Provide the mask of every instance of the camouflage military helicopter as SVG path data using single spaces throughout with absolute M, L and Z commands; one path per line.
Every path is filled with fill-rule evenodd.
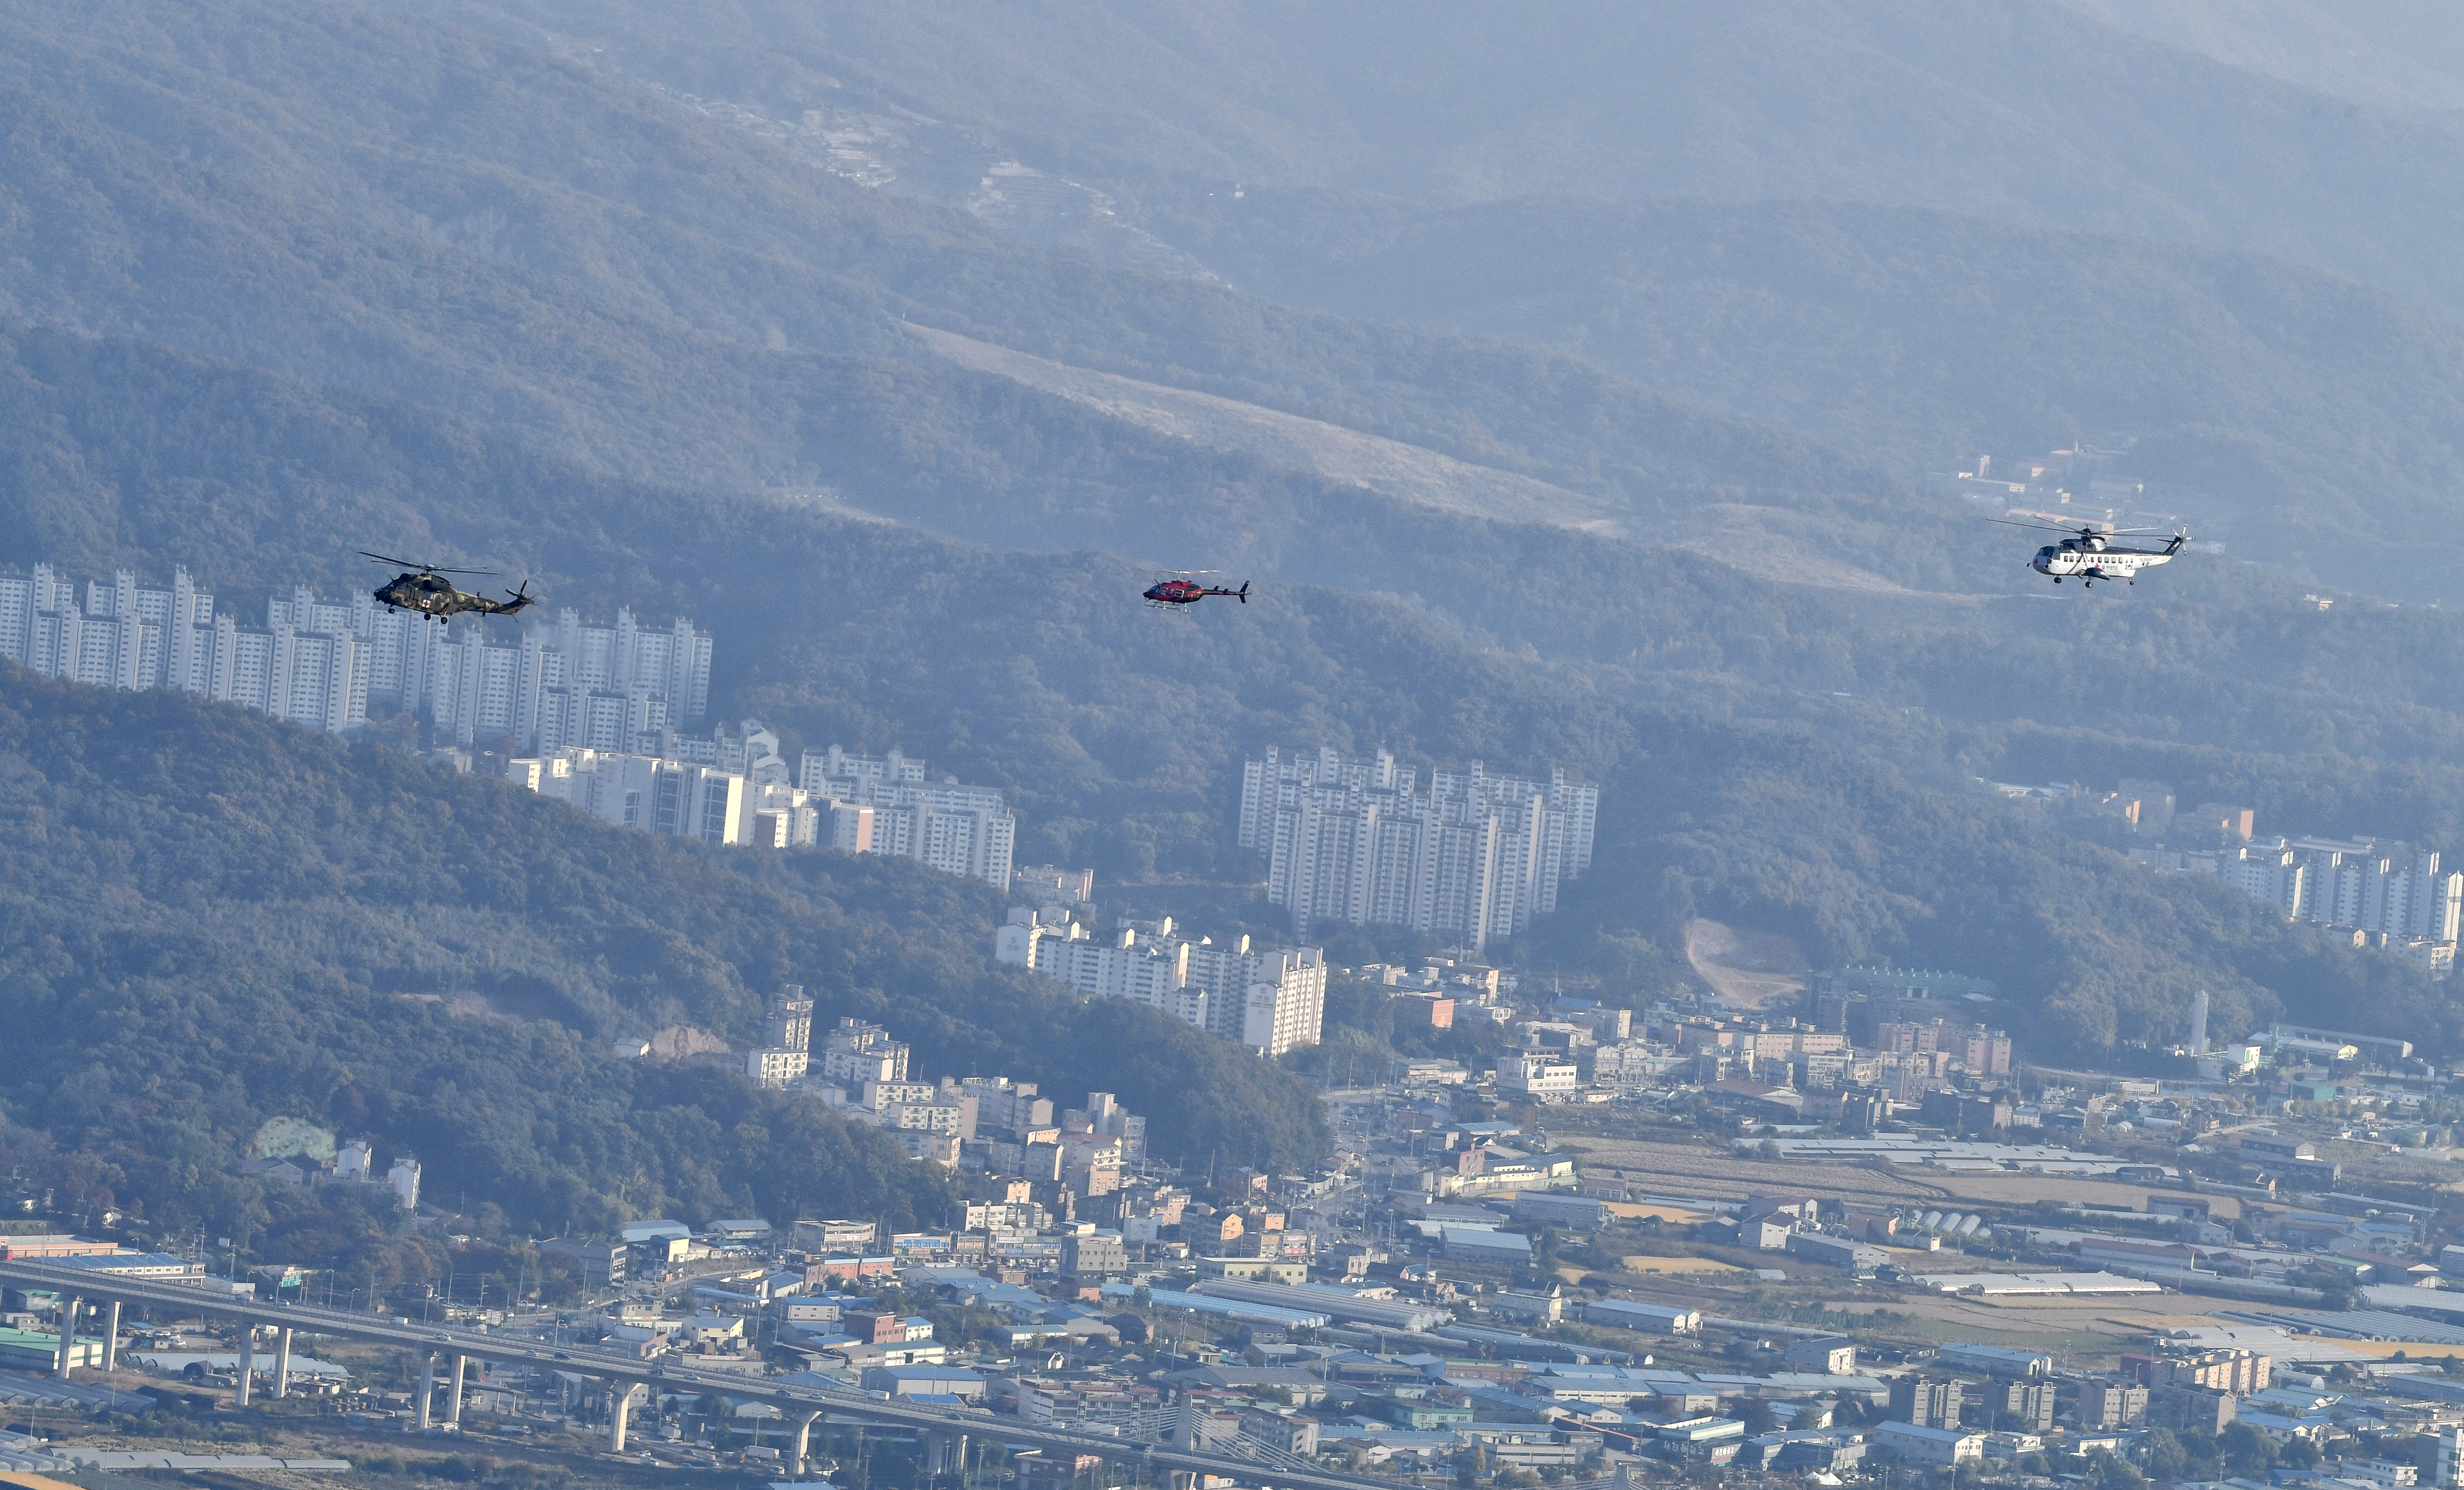
M 512 615 L 537 603 L 527 595 L 527 581 L 500 603 L 474 593 L 462 591 L 444 576 L 490 574 L 494 572 L 426 565 L 360 550 L 363 556 L 377 561 L 402 565 L 406 571 L 374 592 L 374 599 L 391 610 L 407 610 L 443 624 L 455 614 Z

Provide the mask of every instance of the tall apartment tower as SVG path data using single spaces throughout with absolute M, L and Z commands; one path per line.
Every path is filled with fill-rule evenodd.
M 767 1003 L 764 1043 L 747 1055 L 747 1074 L 758 1085 L 781 1087 L 807 1074 L 810 1063 L 809 1048 L 813 1004 L 803 985 L 783 984 Z
M 435 720 L 440 737 L 470 745 L 485 734 L 510 734 L 524 751 L 576 745 L 609 751 L 636 749 L 641 735 L 706 713 L 712 640 L 681 618 L 664 632 L 642 627 L 623 609 L 614 626 L 584 626 L 575 611 L 509 642 L 473 620 L 449 629 L 411 613 L 388 611 L 364 592 L 346 603 L 328 603 L 304 586 L 270 598 L 264 627 L 244 626 L 178 567 L 165 590 L 142 587 L 131 570 L 87 583 L 82 597 L 49 565 L 35 565 L 31 575 L 0 575 L 0 653 L 43 675 L 123 690 L 161 688 L 233 702 L 315 729 L 338 732 L 364 723 L 371 694 Z
M 813 1000 L 807 997 L 803 985 L 783 983 L 768 1003 L 765 1043 L 775 1047 L 798 1051 L 809 1051 Z
M 1434 771 L 1427 791 L 1384 750 L 1369 760 L 1347 759 L 1330 747 L 1287 757 L 1271 746 L 1263 759 L 1246 761 L 1238 826 L 1239 843 L 1268 854 L 1268 900 L 1288 909 L 1303 935 L 1318 920 L 1395 924 L 1451 936 L 1473 948 L 1529 928 L 1533 918 L 1554 911 L 1560 885 L 1587 871 L 1592 855 L 1599 789 L 1554 771 L 1547 781 L 1489 775 L 1479 761 L 1463 772 Z

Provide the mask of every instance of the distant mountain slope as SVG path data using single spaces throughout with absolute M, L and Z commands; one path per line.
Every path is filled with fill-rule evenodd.
M 2376 108 L 2432 111 L 2464 109 L 2464 15 L 2441 0 L 2376 0 L 2366 5 L 2339 4 L 2332 0 L 2062 0 L 2072 8 L 2114 29 L 2197 53 L 2241 70 L 2275 77 Z
M 1982 450 L 2023 454 L 2082 436 L 2145 442 L 2126 470 L 2173 489 L 2149 506 L 2182 512 L 2237 549 L 2292 548 L 2320 576 L 2383 593 L 2464 601 L 2444 539 L 2464 466 L 2464 322 L 2379 292 L 2275 260 L 2103 236 L 2011 228 L 1969 216 L 1840 204 L 1600 203 L 1551 197 L 1430 213 L 1389 200 L 1257 188 L 1242 199 L 1182 197 L 1152 213 L 1159 230 L 1258 293 L 1342 314 L 1555 347 L 1684 397 L 1909 469 L 1949 470 Z
M 566 0 L 465 0 L 464 10 L 517 16 L 785 117 L 864 94 L 991 137 L 1030 164 L 1067 170 L 1133 198 L 1155 172 L 1232 185 L 1341 187 L 1448 206 L 1545 193 L 1604 198 L 1842 199 L 1926 207 L 2037 226 L 2126 233 L 2279 255 L 2454 308 L 2464 308 L 2464 281 L 2446 248 L 2464 224 L 2464 189 L 2449 167 L 2464 127 L 2443 119 L 2366 108 L 2100 24 L 2058 0 L 1763 0 L 1708 8 L 1614 5 L 1364 4 L 903 6 L 885 10 L 752 3 L 714 18 L 640 3 L 581 6 Z
M 970 216 L 863 189 L 647 89 L 529 46 L 394 12 L 280 0 L 217 0 L 194 8 L 113 0 L 92 11 L 0 8 L 0 113 L 15 143 L 0 169 L 0 310 L 93 332 L 124 334 L 456 411 L 567 461 L 662 483 L 728 490 L 836 483 L 847 468 L 845 408 L 884 395 L 1032 427 L 1036 413 L 979 403 L 979 386 L 899 333 L 901 317 L 1071 363 L 1245 399 L 1648 509 L 1744 484 L 1778 503 L 1904 497 L 1890 482 L 1793 438 L 1683 406 L 1574 360 L 1301 313 L 1221 291 L 1022 252 Z
M 1136 602 L 1145 572 L 1103 555 L 996 553 L 796 499 L 704 505 L 591 476 L 419 406 L 361 399 L 137 346 L 21 331 L 0 374 L 0 484 L 27 527 L 0 534 L 0 559 L 191 564 L 243 616 L 277 582 L 364 583 L 358 535 L 414 533 L 454 553 L 530 555 L 551 605 L 690 614 L 720 637 L 715 711 L 761 718 L 803 745 L 899 746 L 1018 803 L 1026 863 L 1049 858 L 1233 905 L 1202 931 L 1280 933 L 1281 914 L 1241 899 L 1261 871 L 1227 831 L 1243 758 L 1269 744 L 1395 750 L 1409 761 L 1595 776 L 1605 790 L 1601 867 L 1513 955 L 1530 969 L 1632 977 L 1631 939 L 1663 935 L 1670 868 L 1716 920 L 1796 936 L 1820 959 L 1885 955 L 1982 971 L 2005 986 L 2013 1019 L 2055 1049 L 2172 1029 L 2190 987 L 2299 1009 L 2366 984 L 2395 1019 L 2429 988 L 2209 886 L 2161 880 L 2000 801 L 1973 779 L 2168 779 L 2185 801 L 2248 800 L 2282 828 L 2464 842 L 2464 680 L 2447 667 L 2464 621 L 2427 609 L 2320 611 L 2203 560 L 2126 598 L 1912 603 L 1762 584 L 1713 562 L 1548 529 L 1446 518 L 1444 552 L 1397 539 L 1403 509 L 1363 504 L 1302 528 L 1325 566 L 1452 589 L 1486 636 L 1419 602 L 1285 582 L 1193 616 L 1158 616 Z M 240 864 L 312 822 L 337 823 L 325 847 L 281 857 L 282 873 L 373 905 L 425 907 L 373 967 L 473 967 L 427 947 L 434 921 L 485 908 L 581 1030 L 677 1006 L 732 1030 L 810 925 L 831 996 L 872 989 L 948 1063 L 1027 1062 L 1061 1086 L 1101 1086 L 1117 1041 L 1037 1046 L 1014 1020 L 1062 1028 L 983 961 L 998 899 L 946 879 L 825 857 L 745 861 L 614 834 L 451 778 L 436 787 L 447 870 L 387 849 L 424 822 L 412 762 L 302 741 L 297 800 L 250 774 L 263 722 L 216 711 L 246 748 L 187 768 L 162 741 L 199 727 L 176 699 L 77 701 L 59 706 L 122 723 L 21 734 L 44 781 L 94 781 L 98 795 L 35 807 L 127 823 L 157 871 L 217 903 Z M 1188 1107 L 1191 1145 L 1219 1121 L 1306 1150 L 1309 1134 L 1253 1115 L 1282 1101 L 1211 1043 L 1154 1051 L 1151 1080 L 1234 1095 Z M 593 971 L 608 927 L 663 938 L 675 913 L 697 973 Z M 108 860 L 58 892 L 152 916 Z M 232 800 L 253 836 L 190 844 L 200 791 Z M 373 816 L 346 806 L 363 787 L 402 805 Z M 633 875 L 651 903 L 601 887 Z M 662 875 L 720 876 L 671 893 Z

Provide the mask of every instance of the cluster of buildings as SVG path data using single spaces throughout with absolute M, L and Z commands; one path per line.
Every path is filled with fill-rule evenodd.
M 372 1147 L 366 1141 L 354 1141 L 341 1145 L 328 1163 L 307 1153 L 268 1156 L 244 1162 L 242 1171 L 293 1188 L 306 1190 L 330 1184 L 378 1186 L 390 1193 L 393 1204 L 404 1213 L 418 1211 L 422 1166 L 409 1155 L 397 1156 L 391 1165 L 380 1171 Z
M 311 728 L 337 733 L 364 723 L 372 697 L 431 719 L 440 743 L 510 736 L 519 750 L 631 749 L 643 738 L 704 715 L 707 708 L 713 640 L 682 618 L 664 630 L 646 628 L 623 609 L 612 626 L 589 625 L 571 608 L 511 638 L 471 617 L 448 626 L 381 605 L 367 593 L 340 603 L 324 602 L 306 586 L 270 599 L 263 627 L 243 625 L 179 568 L 167 589 L 141 587 L 131 570 L 79 587 L 45 564 L 27 576 L 0 575 L 0 654 L 44 675 L 126 690 L 160 688 L 240 704 Z
M 2161 872 L 2214 876 L 2297 920 L 2353 931 L 2357 943 L 2402 951 L 2437 975 L 2451 969 L 2464 913 L 2464 872 L 2442 868 L 2440 852 L 2398 842 L 2255 836 L 2255 810 L 2237 804 L 2207 802 L 2180 811 L 2170 785 L 2124 778 L 2113 792 L 2091 791 L 2070 781 L 2036 786 L 1993 782 L 1992 788 L 2007 798 L 2057 804 L 2058 808 L 2109 820 L 2159 843 L 2126 849 L 2130 860 Z
M 1397 925 L 1446 936 L 1472 950 L 1527 929 L 1534 917 L 1553 912 L 1561 885 L 1585 873 L 1591 863 L 1599 788 L 1553 771 L 1547 782 L 1489 775 L 1479 761 L 1465 771 L 1433 771 L 1423 791 L 1415 771 L 1381 750 L 1372 760 L 1347 759 L 1331 748 L 1288 756 L 1270 746 L 1264 758 L 1245 762 L 1237 842 L 1268 857 L 1268 901 L 1288 909 L 1302 936 L 1317 922 Z
M 1095 1210 L 1116 1223 L 1152 1217 L 1160 1206 L 1177 1225 L 1183 1194 L 1147 1179 L 1146 1118 L 1124 1109 L 1111 1092 L 1089 1092 L 1085 1107 L 1060 1110 L 1032 1085 L 1002 1076 L 926 1077 L 910 1070 L 911 1048 L 877 1023 L 843 1017 L 821 1034 L 821 1049 L 813 1050 L 812 1002 L 802 985 L 784 985 L 768 1000 L 763 1041 L 744 1056 L 746 1075 L 759 1085 L 805 1093 L 844 1118 L 878 1128 L 914 1158 L 960 1170 L 981 1201 L 967 1230 L 1037 1233 L 1056 1218 L 1072 1219 Z
M 885 757 L 852 756 L 834 745 L 826 751 L 806 751 L 793 772 L 780 755 L 777 735 L 749 718 L 737 733 L 720 728 L 708 740 L 685 738 L 669 730 L 639 737 L 630 751 L 569 747 L 508 760 L 505 777 L 537 793 L 567 802 L 608 824 L 729 844 L 775 848 L 820 846 L 913 858 L 937 870 L 1010 887 L 1016 823 L 999 790 L 927 779 L 924 763 L 892 751 Z
M 1245 933 L 1222 944 L 1177 935 L 1170 916 L 1152 922 L 1122 921 L 1111 935 L 1099 940 L 1072 907 L 1014 907 L 995 936 L 995 959 L 1039 973 L 1087 997 L 1130 998 L 1270 1058 L 1320 1043 L 1328 972 L 1321 948 L 1254 946 Z
M 2375 842 L 2280 838 L 2214 851 L 2140 850 L 2131 857 L 2164 872 L 2212 874 L 2294 919 L 2355 931 L 2357 943 L 2409 950 L 2434 972 L 2451 968 L 2464 907 L 2464 872 L 2442 871 L 2440 852 Z
M 2014 1048 L 2008 1033 L 1973 1019 L 1931 984 L 1951 975 L 1854 968 L 1815 975 L 1802 1005 L 1793 1011 L 1751 1010 L 1696 1001 L 1659 1001 L 1639 1011 L 1569 996 L 1520 1007 L 1501 1002 L 1496 969 L 1441 959 L 1408 977 L 1400 968 L 1374 965 L 1355 974 L 1394 1001 L 1397 1026 L 1446 1028 L 1468 1015 L 1501 1022 L 1515 1044 L 1496 1058 L 1492 1088 L 1499 1099 L 1534 1103 L 1603 1102 L 1681 1088 L 1702 1089 L 1720 1101 L 1792 1122 L 1829 1120 L 1870 1128 L 1898 1108 L 1936 1109 L 1971 1104 L 1953 1123 L 1961 1128 L 2008 1128 L 2020 1107 L 2011 1087 Z M 1443 1082 L 1473 1082 L 1479 1073 L 1442 1063 L 1421 1063 L 1409 1075 Z M 1963 990 L 1976 980 L 1951 978 Z

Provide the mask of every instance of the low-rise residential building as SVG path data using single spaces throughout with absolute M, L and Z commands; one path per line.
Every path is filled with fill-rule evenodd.
M 1896 1421 L 1884 1421 L 1873 1430 L 1871 1442 L 1876 1452 L 1903 1463 L 1928 1468 L 1954 1469 L 1963 1462 L 1984 1458 L 1984 1435 L 1962 1432 L 1957 1429 Z
M 2139 1425 L 2146 1419 L 2148 1390 L 2135 1382 L 2092 1376 L 2082 1383 L 2079 1390 L 2079 1417 L 2082 1428 L 2109 1429 Z

